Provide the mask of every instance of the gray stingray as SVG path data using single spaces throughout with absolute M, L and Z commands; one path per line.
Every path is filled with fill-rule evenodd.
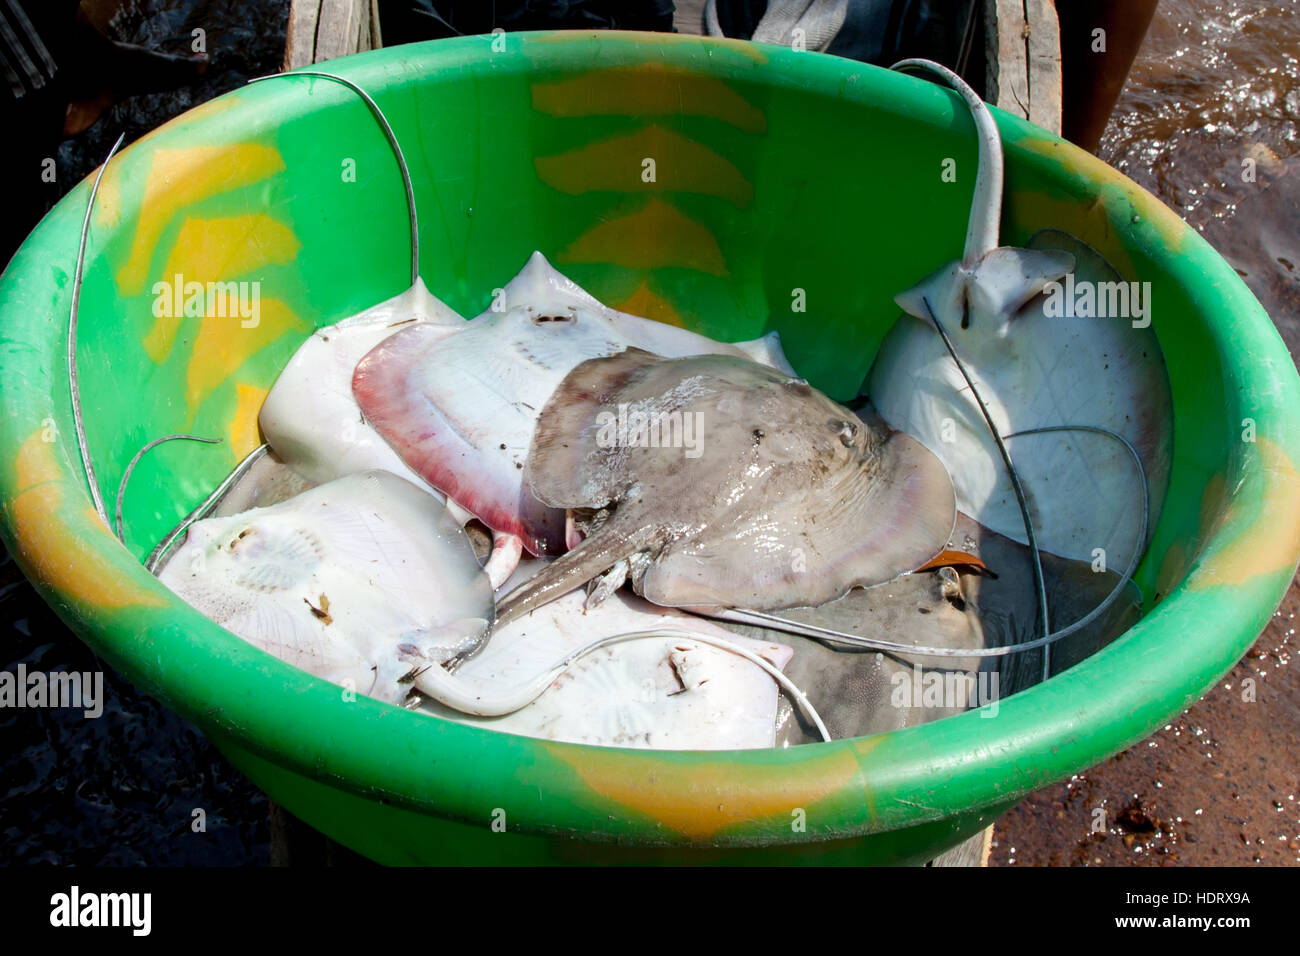
M 977 557 L 988 570 L 968 564 L 955 564 L 909 574 L 889 583 L 853 590 L 840 599 L 815 607 L 781 611 L 784 619 L 908 645 L 976 650 L 1022 643 L 1038 636 L 1036 598 L 1032 584 L 1021 571 L 1027 560 L 1028 547 L 987 529 L 960 512 L 948 548 Z M 998 658 L 955 656 L 946 657 L 850 647 L 762 627 L 725 623 L 725 628 L 760 641 L 778 638 L 796 651 L 784 672 L 815 702 L 832 738 L 855 737 L 918 725 L 988 703 L 988 716 L 996 717 L 998 702 L 1040 679 L 1039 653 L 1032 651 Z M 1065 625 L 1084 617 L 1105 598 L 1121 577 L 1115 571 L 1095 572 L 1090 563 L 1044 555 L 1044 573 L 1053 619 Z M 1101 648 L 1140 617 L 1136 589 L 1129 584 L 1125 597 L 1081 630 L 1054 645 L 1053 668 L 1057 673 Z M 783 703 L 777 735 L 778 747 L 821 740 L 818 732 Z
M 637 349 L 587 361 L 570 372 L 541 411 L 524 473 L 533 496 L 548 506 L 575 510 L 585 540 L 500 601 L 498 618 L 505 622 L 603 574 L 593 598 L 597 601 L 630 577 L 635 591 L 658 605 L 685 607 L 741 607 L 763 610 L 825 603 L 854 587 L 890 580 L 927 562 L 946 544 L 956 519 L 952 483 L 939 460 L 910 437 L 867 426 L 853 413 L 788 373 L 735 356 L 709 355 L 665 360 Z
M 668 357 L 716 353 L 746 357 L 790 371 L 774 331 L 752 342 L 722 343 L 687 330 L 608 308 L 555 269 L 537 251 L 481 315 L 455 329 L 433 322 L 416 323 L 383 340 L 357 363 L 352 383 L 356 401 L 368 421 L 409 467 L 500 535 L 516 535 L 531 554 L 556 554 L 564 549 L 565 514 L 541 507 L 524 489 L 522 470 L 539 411 L 566 375 L 585 359 L 608 356 L 633 346 Z

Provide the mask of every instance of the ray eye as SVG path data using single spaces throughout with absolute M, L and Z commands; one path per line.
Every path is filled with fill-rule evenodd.
M 837 432 L 840 442 L 846 447 L 852 447 L 858 428 L 856 424 L 849 422 L 840 420 L 836 420 L 831 423 L 832 428 Z
M 538 325 L 558 323 L 569 323 L 574 321 L 574 316 L 552 315 L 539 315 L 533 317 L 533 322 Z

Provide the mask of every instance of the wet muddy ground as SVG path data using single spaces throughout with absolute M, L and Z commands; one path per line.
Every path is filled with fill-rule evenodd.
M 192 726 L 118 677 L 59 622 L 0 546 L 0 669 L 54 672 L 104 672 L 104 714 L 97 719 L 85 720 L 77 710 L 0 708 L 0 837 L 6 850 L 0 862 L 70 865 L 233 865 L 269 862 L 268 800 Z M 244 84 L 248 77 L 280 70 L 289 0 L 129 0 L 125 3 L 92 3 L 92 13 L 114 38 L 176 54 L 190 51 L 194 26 L 203 26 L 211 67 L 198 84 L 175 91 L 133 97 L 111 107 L 96 125 L 59 145 L 57 190 L 60 195 L 96 169 L 121 131 L 129 142 L 189 108 Z M 206 830 L 195 832 L 194 810 L 203 810 Z
M 1151 737 L 1092 770 L 1034 795 L 995 824 L 992 865 L 1294 865 L 1300 861 L 1300 665 L 1295 658 L 1297 617 L 1300 613 L 1300 584 L 1293 584 L 1276 616 L 1247 656 L 1193 707 Z
M 1100 155 L 1174 207 L 1228 259 L 1269 312 L 1296 360 L 1300 362 L 1300 145 L 1300 19 L 1290 4 L 1225 3 L 1214 0 L 1164 0 L 1103 142 Z M 1152 737 L 1074 779 L 1036 793 L 995 825 L 993 865 L 1295 865 L 1300 862 L 1300 663 L 1295 660 L 1300 583 L 1294 583 L 1278 612 L 1247 656 L 1199 702 Z M 1250 680 L 1254 682 L 1254 701 L 1243 700 Z

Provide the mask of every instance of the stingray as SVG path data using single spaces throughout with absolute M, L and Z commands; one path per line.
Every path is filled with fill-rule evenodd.
M 427 329 L 430 339 L 449 336 L 465 327 L 465 320 L 429 292 L 422 279 L 417 278 L 409 290 L 337 323 L 316 330 L 302 344 L 276 380 L 259 413 L 259 425 L 269 445 L 288 466 L 313 483 L 324 483 L 347 475 L 380 468 L 407 479 L 442 500 L 444 496 L 411 470 L 362 415 L 350 385 L 357 362 L 383 340 L 403 329 L 419 326 Z M 495 588 L 513 572 L 521 552 L 521 542 L 511 535 L 496 535 L 486 569 Z M 449 499 L 447 509 L 464 526 L 473 515 Z
M 568 375 L 541 412 L 525 471 L 531 493 L 547 506 L 578 510 L 585 537 L 577 547 L 505 596 L 497 609 L 503 623 L 603 574 L 594 597 L 605 596 L 629 577 L 637 593 L 658 605 L 771 609 L 825 603 L 854 587 L 886 581 L 923 564 L 942 549 L 952 531 L 955 514 L 952 484 L 937 458 L 908 436 L 874 429 L 799 378 L 766 365 L 724 354 L 666 360 L 634 348 L 615 356 L 585 361 Z M 682 441 L 691 429 L 699 441 Z
M 854 589 L 842 598 L 817 607 L 782 610 L 780 618 L 795 625 L 868 636 L 890 647 L 851 646 L 826 638 L 799 636 L 782 627 L 725 624 L 728 630 L 757 639 L 779 639 L 795 648 L 785 674 L 815 702 L 826 727 L 834 738 L 855 737 L 909 727 L 991 703 L 987 716 L 996 717 L 998 703 L 1037 680 L 1041 672 L 1036 651 L 989 656 L 1038 638 L 1036 590 L 1024 575 L 1008 572 L 1025 564 L 1027 547 L 979 525 L 960 513 L 943 564 L 874 587 Z M 1054 668 L 1058 673 L 1107 644 L 1140 617 L 1137 589 L 1118 571 L 1095 572 L 1090 562 L 1072 561 L 1047 554 L 1043 556 L 1047 594 L 1057 621 L 1086 623 L 1052 645 Z M 783 703 L 777 737 L 778 747 L 821 740 L 820 734 Z M 1121 587 L 1121 599 L 1111 601 L 1109 593 Z M 942 686 L 944 694 L 931 696 L 932 689 Z M 951 651 L 943 657 L 933 654 L 939 648 Z
M 358 363 L 353 382 L 354 392 L 364 415 L 414 471 L 472 512 L 495 532 L 518 535 L 531 554 L 559 554 L 565 547 L 565 513 L 536 502 L 524 486 L 522 473 L 538 414 L 569 371 L 586 359 L 611 355 L 632 346 L 669 357 L 715 353 L 751 358 L 789 371 L 775 332 L 752 342 L 724 344 L 689 331 L 609 309 L 551 267 L 541 253 L 534 253 L 522 271 L 499 293 L 492 306 L 452 337 L 430 324 L 418 324 L 385 340 Z
M 347 78 L 323 71 L 300 70 L 292 72 L 252 78 L 249 84 L 281 79 L 319 78 L 342 84 L 362 99 L 386 137 L 400 173 L 407 205 L 410 252 L 409 270 L 410 286 L 402 293 L 346 319 L 317 330 L 300 347 L 275 382 L 259 414 L 259 426 L 278 457 L 310 482 L 322 483 L 367 469 L 382 468 L 422 486 L 423 481 L 406 467 L 366 423 L 351 393 L 351 378 L 357 362 L 373 347 L 403 327 L 414 325 L 431 327 L 436 335 L 446 336 L 463 327 L 463 318 L 431 294 L 419 274 L 419 226 L 413 186 L 401 146 L 385 114 L 364 88 Z
M 464 319 L 429 293 L 422 279 L 417 279 L 408 290 L 344 320 L 312 332 L 279 375 L 259 412 L 259 425 L 270 446 L 283 461 L 308 480 L 320 484 L 357 472 L 381 468 L 420 485 L 426 484 L 401 459 L 365 419 L 352 392 L 351 379 L 357 363 L 371 349 L 400 330 L 417 325 L 429 327 L 431 336 L 449 336 L 465 326 Z
M 498 717 L 471 717 L 432 702 L 426 706 L 433 714 L 499 731 L 547 739 L 596 745 L 685 750 L 745 749 L 774 747 L 779 687 L 769 670 L 733 651 L 703 641 L 710 639 L 746 650 L 779 671 L 788 664 L 792 651 L 786 644 L 744 638 L 699 618 L 655 606 L 624 592 L 589 610 L 578 591 L 494 632 L 482 651 L 456 669 L 457 680 L 482 683 L 488 695 L 552 672 L 553 665 L 589 645 L 599 645 L 552 680 L 535 700 L 513 713 Z M 638 633 L 655 636 L 601 644 L 603 637 Z M 515 579 L 534 573 L 535 568 L 521 566 Z
M 298 70 L 249 80 L 250 84 L 278 79 L 319 78 L 342 84 L 362 99 L 386 137 L 401 177 L 407 206 L 410 247 L 410 286 L 405 292 L 338 323 L 319 329 L 301 346 L 272 389 L 259 416 L 259 425 L 279 457 L 305 478 L 317 483 L 379 467 L 426 487 L 424 480 L 407 468 L 364 419 L 351 393 L 351 378 L 358 360 L 369 350 L 402 327 L 414 324 L 434 326 L 445 336 L 464 327 L 463 318 L 430 294 L 419 274 L 419 229 L 413 186 L 401 146 L 384 112 L 364 88 L 347 78 L 323 71 Z M 510 535 L 497 536 L 486 568 L 495 586 L 508 577 L 518 562 L 522 542 Z M 447 501 L 448 508 L 463 526 L 473 517 L 454 501 Z
M 941 458 L 953 476 L 960 508 L 1015 541 L 1029 545 L 1039 606 L 1037 634 L 1021 622 L 1010 642 L 971 652 L 976 657 L 1000 656 L 1022 671 L 1027 652 L 1041 649 L 1042 677 L 1050 673 L 1047 646 L 1070 636 L 1065 662 L 1101 621 L 1113 620 L 1149 536 L 1152 505 L 1162 498 L 1169 467 L 1170 403 L 1167 377 L 1157 342 L 1146 319 L 1061 320 L 1048 307 L 1049 297 L 1059 297 L 1061 278 L 1102 284 L 1119 278 L 1112 267 L 1092 248 L 1065 233 L 1045 229 L 1024 249 L 997 247 L 1002 185 L 1002 146 L 988 109 L 956 75 L 936 63 L 911 60 L 897 68 L 920 67 L 940 74 L 968 102 L 980 139 L 979 164 L 963 259 L 943 267 L 896 299 L 906 314 L 885 338 L 865 388 L 885 421 L 918 437 Z M 732 608 L 717 616 L 853 646 L 934 658 L 954 653 L 939 640 L 929 647 Z M 1052 631 L 1048 606 L 1053 553 L 1071 560 L 1074 585 L 1067 592 L 1101 600 L 1084 614 L 1068 599 L 1056 611 L 1071 622 Z M 1093 568 L 1120 565 L 1113 552 L 1127 553 L 1126 571 L 1118 575 Z M 1103 597 L 1097 583 L 1115 581 Z M 1016 448 L 1016 467 L 1007 444 Z
M 967 687 L 984 671 L 984 689 L 997 688 L 988 675 L 997 671 L 997 662 L 972 656 L 937 659 L 897 652 L 831 645 L 763 627 L 727 624 L 727 630 L 758 640 L 779 638 L 794 647 L 793 660 L 784 670 L 815 702 L 829 732 L 835 738 L 855 737 L 903 728 L 958 713 L 982 702 L 978 694 L 929 702 L 911 690 L 937 678 L 956 688 L 961 680 Z M 981 612 L 972 599 L 982 572 L 948 566 L 910 574 L 870 588 L 855 588 L 841 598 L 818 607 L 791 609 L 780 614 L 785 619 L 827 628 L 848 630 L 904 645 L 917 644 L 958 650 L 984 648 L 987 641 Z M 782 706 L 776 741 L 781 745 L 808 743 L 821 738 L 792 708 Z
M 1061 640 L 1051 643 L 1051 665 L 1053 672 L 1062 672 L 1106 645 L 1140 618 L 1141 593 L 1131 580 L 1133 567 L 1098 569 L 1091 560 L 1071 560 L 1046 552 L 1042 554 L 1046 596 L 1056 628 L 1066 632 Z M 1003 647 L 1027 644 L 1038 636 L 1033 589 L 1023 575 L 1006 571 L 1024 566 L 1028 546 L 982 526 L 965 514 L 959 514 L 954 538 L 994 569 L 1004 569 L 1001 574 L 962 574 L 963 596 L 969 610 L 978 616 L 987 647 Z M 1009 696 L 1039 680 L 1042 673 L 1040 654 L 1030 649 L 1027 653 L 1004 656 L 996 660 L 1002 697 Z
M 979 403 L 980 399 L 1014 460 L 1039 548 L 1063 557 L 1093 561 L 1101 548 L 1112 566 L 1146 546 L 1138 537 L 1139 509 L 1147 506 L 1135 493 L 1134 466 L 1118 436 L 1135 448 L 1146 471 L 1152 509 L 1158 508 L 1167 484 L 1171 453 L 1171 396 L 1160 347 L 1148 320 L 1116 316 L 1103 318 L 1061 317 L 1051 313 L 1063 290 L 1119 282 L 1121 277 L 1095 250 L 1063 231 L 1043 230 L 1024 249 L 998 246 L 1003 177 L 1001 142 L 989 110 L 956 75 L 929 61 L 904 61 L 940 73 L 969 103 L 980 139 L 979 166 L 963 258 L 943 266 L 895 299 L 905 313 L 883 341 L 865 390 L 886 422 L 916 437 L 942 460 L 953 478 L 959 508 L 992 530 L 1023 543 L 1028 541 L 1027 523 L 1012 480 Z M 936 326 L 943 328 L 972 383 L 958 369 Z M 1072 429 L 1029 435 L 1027 431 L 1073 425 Z
M 663 612 L 628 596 L 589 616 L 581 605 L 558 604 L 546 614 L 500 633 L 489 651 L 476 658 L 493 613 L 491 588 L 458 524 L 436 498 L 406 480 L 380 470 L 355 474 L 304 491 L 302 478 L 268 452 L 252 457 L 220 493 L 215 516 L 189 524 L 184 544 L 164 561 L 159 579 L 203 614 L 257 647 L 325 680 L 393 704 L 403 704 L 412 690 L 419 690 L 435 713 L 493 720 L 488 726 L 544 737 L 643 746 L 698 748 L 772 746 L 777 685 L 782 686 L 815 728 L 823 725 L 802 693 L 779 672 L 791 655 L 786 645 L 741 639 L 705 621 Z M 634 683 L 647 706 L 628 708 L 621 697 Z
M 479 646 L 493 614 L 492 590 L 462 529 L 437 501 L 408 481 L 380 470 L 340 478 L 270 506 L 194 522 L 186 539 L 159 574 L 159 579 L 204 615 L 258 647 L 317 676 L 387 702 L 401 702 L 426 671 L 467 655 Z

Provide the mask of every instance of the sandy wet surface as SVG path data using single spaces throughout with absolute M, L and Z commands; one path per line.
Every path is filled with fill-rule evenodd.
M 1294 865 L 1300 861 L 1300 668 L 1295 658 L 1297 616 L 1300 612 L 1300 585 L 1293 584 L 1277 614 L 1247 656 L 1193 707 L 1145 741 L 1065 783 L 1036 793 L 995 824 L 992 865 Z
M 1178 211 L 1228 259 L 1269 312 L 1293 356 L 1300 361 L 1300 235 L 1300 22 L 1290 4 L 1227 3 L 1216 0 L 1164 0 L 1099 153 Z M 1300 862 L 1300 663 L 1294 661 L 1300 582 L 1294 582 L 1279 610 L 1246 657 L 1193 707 L 1146 740 L 1070 781 L 1038 792 L 996 823 L 992 865 L 1294 865 Z M 1242 175 L 1253 166 L 1254 182 Z

